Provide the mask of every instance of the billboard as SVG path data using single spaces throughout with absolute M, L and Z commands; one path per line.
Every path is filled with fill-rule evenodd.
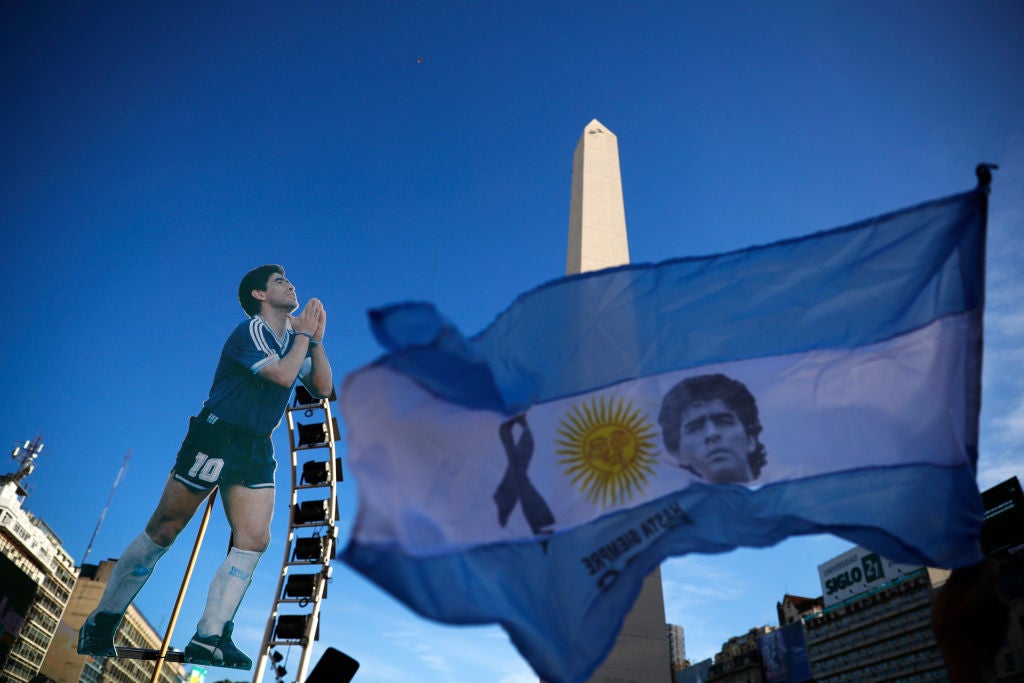
M 1018 477 L 1013 477 L 983 492 L 982 496 L 985 508 L 985 519 L 981 533 L 982 550 L 988 555 L 1000 561 L 1008 560 L 1024 551 L 1024 497 Z
M 901 564 L 886 559 L 861 547 L 856 547 L 818 566 L 818 570 L 823 594 L 823 601 L 826 608 L 886 583 L 919 570 L 921 566 Z
M 762 659 L 765 683 L 800 683 L 811 680 L 811 673 L 802 622 L 796 622 L 768 633 L 758 638 L 758 646 Z
M 0 668 L 5 664 L 9 653 L 23 626 L 30 606 L 36 596 L 37 586 L 33 579 L 4 555 L 0 555 Z

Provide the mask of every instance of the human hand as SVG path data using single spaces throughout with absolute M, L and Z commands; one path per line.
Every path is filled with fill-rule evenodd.
M 311 298 L 304 307 L 299 316 L 290 318 L 292 329 L 297 333 L 315 335 L 319 327 L 321 314 L 323 309 L 322 304 L 319 299 Z
M 313 340 L 319 343 L 323 340 L 326 324 L 327 317 L 326 310 L 321 303 L 317 328 L 313 334 Z

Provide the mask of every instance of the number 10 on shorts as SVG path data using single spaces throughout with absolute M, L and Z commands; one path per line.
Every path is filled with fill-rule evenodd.
M 194 464 L 189 471 L 188 475 L 207 482 L 215 483 L 223 467 L 224 461 L 218 458 L 210 458 L 206 453 L 198 452 L 196 456 Z

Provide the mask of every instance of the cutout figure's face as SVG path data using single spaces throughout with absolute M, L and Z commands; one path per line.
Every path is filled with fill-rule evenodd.
M 259 300 L 266 300 L 272 307 L 283 309 L 290 313 L 298 308 L 297 294 L 293 285 L 285 276 L 279 273 L 272 273 L 267 283 L 266 291 L 253 290 L 253 297 Z

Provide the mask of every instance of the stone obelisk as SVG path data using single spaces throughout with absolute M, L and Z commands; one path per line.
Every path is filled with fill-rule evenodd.
M 566 274 L 573 274 L 628 264 L 629 257 L 619 159 L 617 137 L 596 119 L 587 124 L 574 153 Z M 641 592 L 625 620 L 612 651 L 587 683 L 608 683 L 615 681 L 634 683 L 669 683 L 671 676 L 660 567 L 655 569 L 645 579 Z
M 629 255 L 617 141 L 617 137 L 594 118 L 586 127 L 576 146 L 573 164 L 566 274 L 575 274 L 629 263 Z

